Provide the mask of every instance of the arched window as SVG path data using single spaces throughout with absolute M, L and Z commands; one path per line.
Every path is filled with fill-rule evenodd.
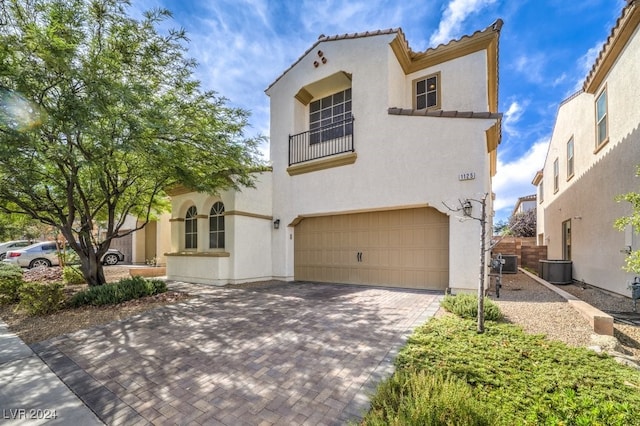
M 197 249 L 197 210 L 195 206 L 190 206 L 186 213 L 185 220 L 185 249 Z
M 215 202 L 211 209 L 209 219 L 209 244 L 210 248 L 224 248 L 225 246 L 224 204 L 221 202 Z

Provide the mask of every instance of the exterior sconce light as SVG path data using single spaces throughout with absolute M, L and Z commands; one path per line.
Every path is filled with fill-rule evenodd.
M 273 223 L 274 229 L 279 229 L 280 223 L 280 219 L 276 219 Z
M 471 217 L 472 209 L 472 205 L 470 201 L 469 200 L 465 200 L 462 206 L 464 216 L 469 217 Z

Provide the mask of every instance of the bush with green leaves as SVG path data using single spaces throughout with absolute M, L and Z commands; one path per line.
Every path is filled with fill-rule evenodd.
M 82 273 L 78 267 L 68 265 L 63 267 L 62 274 L 63 282 L 68 285 L 84 284 L 86 281 Z
M 116 304 L 131 300 L 162 293 L 167 291 L 167 287 L 165 282 L 161 280 L 150 280 L 137 276 L 136 277 L 124 278 L 116 283 L 106 284 L 99 286 L 94 286 L 87 289 L 74 295 L 69 302 L 70 306 L 77 307 L 88 305 L 99 306 Z
M 19 298 L 19 289 L 24 283 L 22 269 L 18 266 L 10 264 L 4 262 L 0 262 L 0 304 L 9 304 L 18 302 Z
M 64 284 L 60 283 L 49 283 L 29 282 L 23 284 L 19 290 L 19 296 L 20 300 L 18 304 L 18 309 L 25 311 L 32 316 L 52 313 L 60 309 L 63 305 L 65 299 L 64 290 Z
M 441 303 L 444 308 L 450 312 L 455 314 L 461 317 L 470 319 L 477 318 L 478 314 L 478 298 L 476 294 L 461 293 L 454 296 L 450 295 L 445 296 Z M 491 320 L 495 321 L 501 319 L 503 316 L 499 308 L 493 301 L 486 297 L 484 299 L 484 318 L 487 320 Z
M 475 425 L 479 426 L 495 424 L 498 417 L 497 413 L 493 411 L 474 397 L 472 389 L 465 381 L 448 374 L 430 374 L 423 371 L 409 370 L 402 370 L 385 381 L 378 387 L 376 395 L 372 398 L 370 411 L 361 424 L 371 426 L 395 425 L 399 426 L 410 425 L 432 426 L 447 425 Z
M 456 316 L 444 316 L 432 319 L 416 329 L 396 359 L 396 375 L 406 374 L 405 378 L 394 378 L 398 382 L 407 381 L 404 397 L 417 400 L 404 402 L 402 419 L 413 419 L 422 414 L 419 404 L 431 390 L 427 381 L 414 373 L 421 372 L 427 375 L 452 376 L 468 384 L 472 393 L 471 398 L 482 404 L 486 413 L 499 413 L 490 423 L 496 425 L 640 425 L 640 418 L 637 414 L 640 403 L 640 371 L 618 363 L 612 358 L 584 348 L 570 347 L 561 342 L 548 340 L 544 336 L 527 334 L 519 326 L 501 322 L 487 321 L 485 333 L 479 334 L 474 320 L 460 318 Z M 379 406 L 395 407 L 397 396 L 387 390 L 380 390 L 373 400 Z M 452 422 L 449 424 L 473 424 L 477 423 Z M 403 424 L 420 424 L 409 420 Z

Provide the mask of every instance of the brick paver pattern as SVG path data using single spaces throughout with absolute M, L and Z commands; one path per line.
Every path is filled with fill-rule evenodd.
M 108 425 L 179 424 L 234 425 L 337 425 L 359 420 L 369 407 L 368 399 L 378 383 L 393 371 L 393 360 L 411 331 L 435 313 L 442 297 L 439 293 L 356 286 L 303 283 L 277 283 L 260 288 L 234 289 L 172 282 L 169 288 L 187 291 L 196 296 L 187 302 L 163 307 L 120 321 L 78 332 L 33 345 L 33 349 L 72 390 Z

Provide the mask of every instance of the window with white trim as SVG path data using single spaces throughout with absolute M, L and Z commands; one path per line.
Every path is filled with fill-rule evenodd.
M 440 109 L 440 72 L 438 72 L 433 74 L 414 80 L 413 84 L 414 96 L 414 108 L 419 110 L 424 109 Z
M 596 132 L 597 136 L 596 145 L 596 149 L 608 141 L 608 131 L 607 118 L 608 114 L 607 99 L 607 89 L 605 88 L 600 94 L 597 98 L 596 103 Z
M 574 172 L 574 139 L 575 138 L 571 137 L 567 144 L 567 180 L 574 176 Z
M 225 229 L 224 204 L 221 202 L 215 202 L 210 210 L 209 221 L 209 248 L 225 248 Z
M 197 210 L 195 206 L 191 206 L 187 211 L 185 217 L 185 249 L 197 249 Z
M 553 164 L 553 177 L 554 189 L 554 193 L 558 191 L 559 187 L 559 162 L 558 158 L 556 158 Z

